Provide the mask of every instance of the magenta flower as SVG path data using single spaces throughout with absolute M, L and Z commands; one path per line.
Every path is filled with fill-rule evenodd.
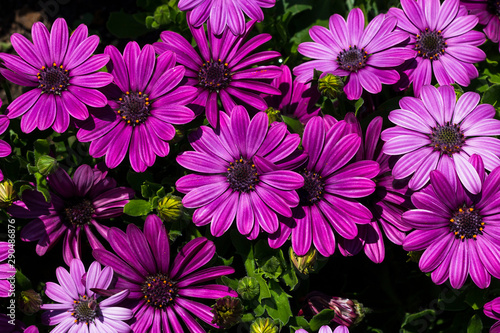
M 499 42 L 500 28 L 500 5 L 497 1 L 485 0 L 461 0 L 461 4 L 468 10 L 470 14 L 477 16 L 480 24 L 485 26 L 483 30 L 486 35 L 492 42 L 497 43 Z
M 389 119 L 398 126 L 382 131 L 382 140 L 386 141 L 382 151 L 388 155 L 404 155 L 395 164 L 392 171 L 395 179 L 403 179 L 413 174 L 408 186 L 413 190 L 421 189 L 428 181 L 430 172 L 435 169 L 439 170 L 446 174 L 457 174 L 466 189 L 473 193 L 479 193 L 481 189 L 479 177 L 476 171 L 468 161 L 469 157 L 473 154 L 478 154 L 483 158 L 486 169 L 491 170 L 500 165 L 500 140 L 493 136 L 500 135 L 500 120 L 493 119 L 496 110 L 489 104 L 478 105 L 480 98 L 479 94 L 472 92 L 466 92 L 456 102 L 456 95 L 454 89 L 450 86 L 442 86 L 438 88 L 431 86 L 423 86 L 420 98 L 405 97 L 400 100 L 400 109 L 390 112 Z
M 403 248 L 407 251 L 424 251 L 419 262 L 420 269 L 424 272 L 431 272 L 432 280 L 437 284 L 441 284 L 449 279 L 452 287 L 457 289 L 462 287 L 469 274 L 474 283 L 480 288 L 488 287 L 492 276 L 500 279 L 500 236 L 500 230 L 498 224 L 500 217 L 499 203 L 500 197 L 500 167 L 493 170 L 490 174 L 486 176 L 481 158 L 477 155 L 473 155 L 471 162 L 477 170 L 483 183 L 481 195 L 474 195 L 464 189 L 461 183 L 455 179 L 456 175 L 443 173 L 437 170 L 432 171 L 430 175 L 430 185 L 424 189 L 412 195 L 412 201 L 416 208 L 403 213 L 402 217 L 403 221 L 415 230 L 408 234 L 403 244 Z
M 397 17 L 398 30 L 407 32 L 411 35 L 410 42 L 407 47 L 418 52 L 417 56 L 408 67 L 405 72 L 409 79 L 409 83 L 413 82 L 413 88 L 415 96 L 419 97 L 422 86 L 431 84 L 433 73 L 439 85 L 449 85 L 455 82 L 463 86 L 468 86 L 471 79 L 478 77 L 478 72 L 473 63 L 485 60 L 486 54 L 477 47 L 485 41 L 484 34 L 473 30 L 479 19 L 473 15 L 467 15 L 466 10 L 460 10 L 460 0 L 445 0 L 441 6 L 439 0 L 418 1 L 412 0 L 400 0 L 403 10 L 396 8 L 391 8 L 387 15 Z
M 363 89 L 373 94 L 379 93 L 382 89 L 382 84 L 395 84 L 400 78 L 398 73 L 393 67 L 400 65 L 406 60 L 414 57 L 417 52 L 403 47 L 394 47 L 409 38 L 409 34 L 403 31 L 393 32 L 397 22 L 394 18 L 381 14 L 374 18 L 365 29 L 365 21 L 363 12 L 359 8 L 355 8 L 348 15 L 347 22 L 338 14 L 331 16 L 329 22 L 329 29 L 319 26 L 315 26 L 310 29 L 309 33 L 314 42 L 306 42 L 299 45 L 298 50 L 304 56 L 315 59 L 295 67 L 293 71 L 299 82 L 305 82 L 313 79 L 314 69 L 323 72 L 322 77 L 328 73 L 347 78 L 344 90 L 348 99 L 355 100 L 361 97 Z
M 307 165 L 299 171 L 303 178 L 304 184 L 299 190 L 300 204 L 292 210 L 293 215 L 280 217 L 280 228 L 269 239 L 270 246 L 277 249 L 291 236 L 293 251 L 300 256 L 305 255 L 313 244 L 323 256 L 329 256 L 334 253 L 336 245 L 336 239 L 334 231 L 344 238 L 353 239 L 358 235 L 358 224 L 368 224 L 372 218 L 372 213 L 355 199 L 365 197 L 373 193 L 375 189 L 375 183 L 370 179 L 379 173 L 379 165 L 374 161 L 362 161 L 348 164 L 358 150 L 361 140 L 358 134 L 349 132 L 347 124 L 343 121 L 337 123 L 332 126 L 320 117 L 315 117 L 309 121 L 305 127 L 302 143 L 304 151 L 309 157 Z
M 320 115 L 321 109 L 315 105 L 319 98 L 320 94 L 317 87 L 312 87 L 310 83 L 303 83 L 296 80 L 292 80 L 292 76 L 289 67 L 286 65 L 281 65 L 282 74 L 271 82 L 271 85 L 275 87 L 281 91 L 281 96 L 264 94 L 261 95 L 267 103 L 268 107 L 280 111 L 282 115 L 295 118 L 305 124 L 313 117 Z
M 201 269 L 205 265 L 211 260 L 215 253 L 215 246 L 212 242 L 203 237 L 192 240 L 182 247 L 174 260 L 170 259 L 170 249 L 169 239 L 165 227 L 157 216 L 151 215 L 146 218 L 143 233 L 134 224 L 128 224 L 126 233 L 117 228 L 111 228 L 109 232 L 109 243 L 117 255 L 103 249 L 94 250 L 93 255 L 100 262 L 113 268 L 118 278 L 116 287 L 130 289 L 130 294 L 128 298 L 131 302 L 135 320 L 131 327 L 134 332 L 185 332 L 184 325 L 191 332 L 206 332 L 192 315 L 214 327 L 219 327 L 212 323 L 213 315 L 209 306 L 191 299 L 215 299 L 227 296 L 237 297 L 236 293 L 224 285 L 202 283 L 233 273 L 235 269 L 225 266 L 219 266 Z
M 70 272 L 61 266 L 56 269 L 56 273 L 59 284 L 47 281 L 45 292 L 48 297 L 57 303 L 42 304 L 41 309 L 48 310 L 42 314 L 42 320 L 44 324 L 58 326 L 50 332 L 80 332 L 84 333 L 109 332 L 126 333 L 130 332 L 130 326 L 123 322 L 133 317 L 132 310 L 115 306 L 128 296 L 130 290 L 124 290 L 104 300 L 99 300 L 100 296 L 93 291 L 93 289 L 107 289 L 111 284 L 113 277 L 113 271 L 110 266 L 102 269 L 99 263 L 94 261 L 86 272 L 81 259 L 73 259 L 70 264 Z
M 332 332 L 332 330 L 329 326 L 325 325 L 319 329 L 318 333 L 349 333 L 349 329 L 346 326 L 342 325 L 337 326 Z M 296 330 L 295 333 L 309 333 L 304 329 L 298 329 L 300 330 Z
M 106 47 L 105 52 L 110 58 L 110 71 L 114 78 L 114 84 L 108 96 L 108 105 L 112 108 L 104 111 L 99 110 L 92 114 L 91 118 L 82 125 L 77 135 L 78 140 L 84 142 L 92 141 L 89 150 L 90 155 L 97 158 L 106 155 L 105 159 L 106 165 L 110 168 L 115 168 L 121 163 L 128 151 L 131 165 L 136 172 L 142 172 L 154 164 L 156 156 L 165 157 L 170 151 L 168 141 L 174 138 L 175 134 L 174 124 L 185 124 L 191 121 L 195 116 L 192 110 L 184 106 L 193 100 L 197 90 L 193 87 L 179 86 L 185 71 L 183 66 L 175 66 L 175 55 L 169 51 L 156 58 L 152 45 L 147 45 L 141 50 L 136 42 L 129 42 L 124 51 L 123 56 L 112 44 Z
M 23 36 L 15 32 L 11 37 L 12 46 L 19 56 L 1 53 L 0 57 L 3 61 L 6 68 L 0 69 L 1 74 L 10 81 L 16 84 L 35 88 L 20 96 L 9 105 L 7 116 L 11 119 L 23 116 L 21 122 L 21 129 L 26 133 L 30 133 L 37 127 L 41 130 L 45 130 L 50 127 L 57 132 L 62 133 L 68 128 L 70 121 L 70 116 L 75 119 L 83 120 L 89 117 L 87 106 L 96 107 L 102 107 L 106 105 L 106 97 L 94 88 L 104 87 L 112 81 L 112 76 L 108 73 L 97 71 L 105 66 L 109 59 L 107 55 L 92 55 L 99 43 L 99 37 L 94 35 L 88 37 L 87 27 L 82 24 L 69 36 L 68 27 L 64 19 L 58 18 L 54 23 L 50 32 L 41 22 L 36 22 L 32 28 L 33 44 Z
M 267 115 L 263 112 L 258 112 L 251 121 L 244 107 L 236 106 L 230 118 L 221 112 L 220 123 L 220 130 L 216 132 L 210 128 L 203 126 L 188 139 L 195 150 L 181 153 L 176 160 L 181 166 L 196 172 L 179 179 L 176 184 L 177 190 L 186 194 L 182 201 L 185 208 L 197 208 L 193 215 L 193 222 L 198 226 L 211 223 L 211 234 L 218 237 L 227 231 L 235 219 L 238 231 L 252 239 L 256 238 L 262 228 L 265 232 L 272 233 L 278 229 L 278 213 L 290 218 L 292 214 L 291 207 L 296 207 L 300 200 L 295 190 L 303 186 L 305 182 L 300 174 L 287 170 L 304 161 L 303 155 L 295 156 L 296 150 L 300 142 L 300 137 L 296 134 L 289 134 L 284 123 L 273 123 L 270 129 Z
M 251 67 L 256 64 L 281 56 L 277 51 L 264 51 L 249 55 L 254 50 L 272 38 L 269 34 L 259 34 L 248 41 L 244 42 L 256 21 L 246 23 L 245 34 L 239 37 L 225 31 L 219 38 L 208 29 L 208 42 L 203 26 L 196 28 L 189 26 L 201 54 L 197 53 L 188 41 L 179 34 L 169 31 L 162 32 L 161 37 L 162 41 L 153 44 L 157 53 L 161 54 L 167 51 L 173 51 L 177 56 L 177 62 L 187 68 L 185 74 L 188 85 L 197 86 L 198 90 L 196 99 L 193 103 L 201 109 L 196 112 L 200 113 L 204 110 L 210 124 L 215 128 L 218 123 L 218 109 L 217 102 L 220 97 L 224 110 L 229 114 L 236 105 L 243 105 L 254 110 L 265 110 L 268 106 L 259 93 L 273 94 L 277 95 L 281 94 L 280 90 L 261 80 L 278 78 L 282 71 L 276 66 L 263 66 Z
M 245 14 L 250 18 L 259 22 L 263 21 L 264 15 L 261 8 L 270 8 L 274 6 L 276 0 L 237 0 L 233 1 L 217 0 L 179 0 L 178 6 L 181 11 L 192 11 L 188 17 L 188 23 L 195 27 L 199 27 L 208 20 L 208 26 L 215 35 L 219 35 L 223 33 L 227 26 L 234 35 L 241 35 L 245 33 Z
M 488 331 L 491 333 L 500 333 L 500 297 L 498 297 L 493 300 L 487 303 L 483 306 L 483 311 L 485 315 L 493 319 L 497 320 L 497 322 L 491 326 L 490 330 Z
M 1 262 L 5 261 L 13 254 L 15 259 L 15 252 L 14 245 L 7 242 L 0 242 L 0 293 L 0 297 L 11 297 L 15 290 L 15 287 L 10 283 L 15 283 L 14 275 L 16 274 L 16 270 L 14 266 L 8 263 L 1 263 Z
M 10 145 L 6 142 L 2 140 L 0 140 L 0 158 L 6 157 L 6 156 L 10 155 L 11 151 L 12 151 Z M 8 117 L 4 115 L 0 115 L 0 134 L 2 134 L 6 131 L 9 126 L 10 121 Z M 3 179 L 3 175 L 0 169 L 0 181 L 4 180 Z M 2 104 L 0 100 L 0 108 Z
M 403 212 L 412 207 L 410 203 L 409 189 L 405 181 L 397 181 L 392 174 L 392 166 L 399 159 L 395 156 L 390 156 L 382 153 L 382 143 L 380 137 L 383 119 L 378 116 L 371 121 L 366 130 L 365 139 L 361 144 L 356 156 L 356 161 L 375 160 L 380 165 L 380 171 L 373 179 L 376 185 L 375 191 L 366 201 L 367 206 L 373 214 L 373 218 L 369 224 L 358 225 L 358 236 L 353 239 L 340 239 L 339 248 L 343 255 L 356 255 L 362 248 L 370 260 L 376 263 L 381 263 L 385 256 L 384 234 L 393 244 L 402 245 L 406 234 L 411 228 L 404 224 L 401 219 Z M 361 125 L 352 112 L 346 115 L 346 121 L 354 128 L 355 133 L 362 137 Z
M 116 187 L 116 180 L 105 176 L 107 172 L 102 172 L 96 168 L 92 169 L 87 165 L 82 165 L 75 172 L 72 180 L 64 169 L 59 168 L 55 173 L 48 176 L 48 183 L 50 188 L 51 202 L 46 202 L 41 193 L 34 190 L 25 190 L 22 194 L 22 201 L 16 201 L 7 211 L 14 217 L 34 219 L 21 230 L 21 240 L 26 241 L 38 241 L 36 249 L 37 254 L 42 256 L 64 235 L 63 256 L 65 261 L 68 266 L 73 258 L 80 258 L 81 252 L 80 248 L 82 231 L 84 230 L 92 249 L 102 248 L 102 245 L 92 231 L 91 225 L 95 227 L 101 236 L 107 239 L 108 228 L 97 221 L 123 215 L 123 208 L 134 195 L 134 190 L 124 187 Z

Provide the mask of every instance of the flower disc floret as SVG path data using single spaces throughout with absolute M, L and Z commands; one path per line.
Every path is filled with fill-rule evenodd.
M 169 278 L 168 276 L 162 273 L 158 273 L 153 275 L 147 276 L 141 287 L 141 290 L 144 295 L 144 299 L 146 300 L 148 304 L 156 308 L 166 308 L 168 305 L 173 303 L 177 293 L 177 289 L 174 284 Z
M 478 210 L 472 207 L 468 207 L 465 205 L 459 208 L 452 214 L 452 218 L 450 220 L 450 229 L 454 234 L 457 239 L 461 239 L 463 242 L 467 239 L 476 239 L 478 235 L 482 235 L 484 230 L 485 222 L 483 222 L 483 219 Z
M 420 57 L 431 60 L 438 60 L 439 56 L 444 54 L 447 44 L 440 30 L 436 31 L 432 31 L 427 28 L 419 34 L 416 35 L 415 49 Z
M 365 48 L 359 49 L 355 44 L 354 46 L 350 46 L 347 50 L 345 49 L 340 52 L 337 57 L 337 61 L 340 68 L 348 71 L 355 72 L 365 67 L 368 54 L 364 49 Z
M 93 214 L 95 213 L 95 209 L 91 201 L 85 198 L 72 198 L 65 202 L 66 207 L 64 210 L 64 214 L 67 221 L 77 226 L 82 226 L 88 224 L 92 221 Z
M 463 133 L 460 128 L 460 124 L 450 124 L 450 122 L 446 122 L 443 126 L 439 125 L 439 124 L 432 128 L 430 136 L 431 141 L 431 145 L 434 147 L 435 151 L 439 151 L 443 154 L 447 154 L 451 157 L 453 153 L 459 153 L 462 149 L 462 147 L 465 143 L 465 137 Z
M 39 81 L 39 88 L 41 88 L 44 93 L 52 93 L 57 95 L 61 95 L 62 91 L 66 91 L 70 80 L 70 74 L 68 70 L 64 69 L 63 65 L 57 65 L 54 61 L 53 65 L 48 67 L 42 66 L 39 73 L 37 73 L 37 77 Z
M 222 63 L 221 58 L 216 61 L 212 59 L 204 62 L 198 73 L 199 85 L 205 88 L 209 89 L 209 91 L 218 93 L 221 89 L 226 89 L 230 82 L 230 71 L 228 67 L 230 65 L 226 62 Z
M 117 100 L 118 108 L 117 113 L 126 123 L 135 126 L 144 123 L 151 114 L 150 111 L 150 106 L 149 97 L 141 92 L 131 92 L 127 91 Z
M 230 162 L 230 166 L 227 170 L 227 180 L 231 188 L 236 191 L 241 192 L 247 193 L 254 190 L 259 180 L 258 177 L 258 173 L 254 163 L 250 160 L 241 158 L 234 161 L 235 162 Z
M 72 315 L 75 319 L 75 324 L 81 323 L 85 323 L 87 326 L 89 323 L 93 323 L 99 311 L 98 304 L 97 305 L 95 294 L 87 298 L 87 295 L 80 295 L 79 300 L 75 300 L 73 307 Z

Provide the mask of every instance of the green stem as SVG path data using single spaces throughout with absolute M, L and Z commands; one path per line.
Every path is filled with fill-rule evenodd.
M 4 81 L 2 85 L 4 90 L 6 94 L 7 99 L 9 104 L 12 103 L 12 97 L 10 89 L 10 86 L 7 81 Z

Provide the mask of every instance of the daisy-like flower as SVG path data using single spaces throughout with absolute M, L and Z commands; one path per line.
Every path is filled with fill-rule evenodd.
M 219 327 L 212 323 L 214 316 L 209 306 L 193 300 L 191 298 L 208 299 L 215 299 L 227 296 L 237 297 L 236 293 L 224 285 L 202 283 L 233 273 L 235 269 L 225 266 L 219 266 L 200 269 L 211 260 L 215 253 L 215 246 L 212 242 L 202 237 L 192 240 L 182 247 L 174 260 L 170 261 L 170 250 L 169 239 L 165 227 L 157 216 L 151 215 L 146 218 L 143 233 L 136 226 L 130 223 L 127 227 L 126 233 L 117 228 L 111 228 L 108 234 L 110 245 L 117 255 L 103 249 L 94 250 L 93 254 L 96 259 L 103 264 L 111 266 L 118 278 L 116 288 L 130 289 L 129 301 L 131 301 L 135 320 L 131 327 L 134 332 L 166 332 L 185 332 L 184 325 L 191 332 L 206 332 L 192 315 L 214 327 Z
M 278 111 L 283 115 L 295 118 L 305 124 L 313 117 L 317 116 L 321 113 L 321 108 L 315 106 L 320 96 L 317 87 L 311 87 L 310 83 L 299 82 L 296 80 L 292 80 L 292 75 L 288 65 L 281 65 L 282 75 L 271 82 L 271 85 L 279 89 L 281 92 L 281 96 L 263 94 L 262 96 L 267 103 L 268 107 L 267 112 L 271 111 L 271 109 Z
M 480 98 L 479 94 L 472 92 L 466 92 L 457 101 L 454 89 L 450 86 L 442 86 L 438 88 L 431 86 L 423 86 L 420 98 L 408 97 L 402 98 L 399 103 L 401 108 L 393 111 L 389 114 L 389 119 L 398 126 L 382 131 L 382 140 L 386 141 L 383 148 L 383 152 L 388 155 L 404 155 L 396 163 L 392 171 L 395 178 L 400 180 L 413 174 L 408 186 L 413 190 L 419 190 L 428 182 L 430 172 L 435 169 L 439 170 L 446 174 L 457 174 L 464 186 L 472 193 L 479 193 L 481 189 L 479 177 L 476 171 L 468 161 L 469 157 L 473 154 L 479 154 L 483 158 L 486 169 L 491 170 L 500 165 L 500 140 L 493 136 L 500 135 L 500 121 L 492 118 L 496 115 L 494 107 L 488 104 L 478 105 Z
M 2 140 L 0 140 L 0 158 L 6 157 L 6 156 L 10 155 L 11 151 L 12 151 L 10 145 L 6 142 Z M 7 129 L 9 125 L 10 121 L 7 116 L 3 115 L 0 115 L 0 134 L 4 133 Z M 0 169 L 0 181 L 2 181 L 4 177 L 2 172 Z M 2 104 L 0 100 L 0 107 L 1 105 Z
M 304 184 L 299 190 L 300 204 L 293 210 L 293 215 L 280 217 L 280 229 L 269 238 L 270 247 L 278 248 L 286 241 L 291 233 L 292 248 L 297 255 L 302 256 L 308 252 L 312 243 L 323 256 L 329 256 L 334 253 L 336 245 L 335 231 L 343 238 L 352 239 L 358 235 L 358 224 L 368 224 L 372 218 L 371 212 L 355 199 L 368 196 L 375 191 L 375 184 L 371 179 L 379 173 L 379 164 L 374 161 L 362 161 L 348 164 L 359 149 L 361 140 L 358 134 L 350 132 L 345 121 L 338 122 L 332 126 L 320 117 L 315 117 L 309 121 L 305 127 L 302 143 L 303 149 L 309 158 L 306 166 L 299 171 L 303 178 Z
M 97 71 L 105 66 L 109 59 L 107 55 L 92 55 L 99 43 L 99 38 L 95 35 L 88 37 L 88 28 L 82 24 L 69 36 L 68 27 L 64 19 L 58 18 L 54 23 L 50 32 L 41 22 L 36 22 L 32 28 L 33 44 L 23 36 L 15 32 L 11 37 L 11 44 L 19 56 L 1 53 L 0 58 L 6 68 L 0 69 L 0 73 L 11 82 L 20 85 L 34 88 L 14 100 L 8 107 L 8 112 L 7 116 L 11 119 L 23 116 L 21 122 L 21 129 L 26 133 L 30 133 L 37 127 L 41 130 L 45 130 L 50 127 L 57 132 L 62 133 L 69 127 L 70 117 L 83 120 L 89 117 L 87 106 L 96 107 L 102 107 L 106 105 L 106 97 L 94 88 L 106 87 L 112 80 L 112 76 L 108 73 Z
M 483 183 L 482 192 L 478 195 L 474 195 L 464 189 L 459 181 L 451 181 L 458 176 L 451 174 L 445 174 L 437 170 L 432 171 L 430 175 L 430 185 L 424 189 L 412 195 L 411 200 L 416 208 L 403 213 L 402 217 L 403 221 L 415 230 L 408 234 L 403 244 L 403 248 L 407 251 L 424 251 L 419 261 L 419 267 L 424 272 L 431 272 L 432 280 L 437 284 L 441 284 L 449 279 L 452 287 L 457 289 L 461 288 L 469 275 L 474 283 L 480 288 L 488 287 L 492 276 L 500 279 L 500 245 L 500 232 L 498 224 L 500 217 L 499 205 L 500 197 L 500 166 L 486 176 L 483 163 L 479 155 L 472 155 L 471 162 L 477 170 Z
M 245 14 L 250 18 L 259 22 L 263 21 L 264 15 L 261 8 L 270 8 L 274 6 L 276 0 L 236 0 L 232 1 L 218 0 L 180 0 L 178 6 L 181 11 L 191 11 L 191 15 L 188 16 L 188 23 L 195 27 L 199 27 L 208 20 L 208 25 L 216 36 L 223 33 L 227 26 L 234 35 L 241 35 L 245 33 Z
M 367 128 L 364 141 L 362 140 L 359 151 L 356 155 L 356 160 L 374 160 L 379 164 L 380 168 L 379 174 L 373 178 L 376 184 L 375 191 L 366 201 L 367 206 L 373 214 L 373 218 L 370 223 L 358 226 L 359 233 L 357 237 L 351 240 L 342 238 L 338 248 L 345 255 L 355 255 L 362 249 L 369 259 L 376 263 L 383 262 L 385 255 L 385 248 L 383 234 L 392 242 L 398 245 L 402 245 L 407 232 L 412 229 L 400 221 L 402 213 L 411 207 L 410 201 L 409 190 L 405 181 L 397 181 L 392 174 L 392 167 L 398 158 L 382 153 L 382 144 L 380 137 L 383 120 L 381 117 L 376 117 L 370 123 Z M 348 113 L 345 119 L 353 127 L 355 132 L 361 137 L 363 133 L 359 122 L 353 113 Z
M 16 270 L 14 266 L 9 263 L 0 263 L 0 293 L 0 297 L 10 297 L 14 292 L 13 283 L 15 283 L 14 275 L 16 274 Z M 0 262 L 4 261 L 11 257 L 11 255 L 15 253 L 14 245 L 8 242 L 0 242 Z
M 110 58 L 110 72 L 114 78 L 114 84 L 108 95 L 108 104 L 112 109 L 93 113 L 91 118 L 82 125 L 77 135 L 78 140 L 82 142 L 92 141 L 89 150 L 90 155 L 97 158 L 106 155 L 105 159 L 106 165 L 110 168 L 115 168 L 121 163 L 128 151 L 131 165 L 136 172 L 143 172 L 149 167 L 153 165 L 157 156 L 163 157 L 168 155 L 170 149 L 168 143 L 175 135 L 175 129 L 173 124 L 186 124 L 196 117 L 192 110 L 184 106 L 195 98 L 196 89 L 188 86 L 178 86 L 184 75 L 185 71 L 183 66 L 175 66 L 175 55 L 171 52 L 167 52 L 156 58 L 152 45 L 145 45 L 142 51 L 136 42 L 129 42 L 125 48 L 123 55 L 112 45 L 106 47 L 105 52 Z
M 480 24 L 485 26 L 483 30 L 486 35 L 492 42 L 497 43 L 499 42 L 500 30 L 500 4 L 498 1 L 488 0 L 461 0 L 461 4 L 468 10 L 470 14 L 477 16 Z
M 309 33 L 314 42 L 307 42 L 299 44 L 298 51 L 304 56 L 315 59 L 295 67 L 293 71 L 298 81 L 303 82 L 311 80 L 315 70 L 323 72 L 321 77 L 330 74 L 342 77 L 347 77 L 344 89 L 348 99 L 355 100 L 361 97 L 363 89 L 373 94 L 379 93 L 382 89 L 382 84 L 395 84 L 400 78 L 398 73 L 393 67 L 400 65 L 406 60 L 414 57 L 416 52 L 410 49 L 394 46 L 409 39 L 409 34 L 403 31 L 394 32 L 397 20 L 391 17 L 381 14 L 374 18 L 365 29 L 365 21 L 363 12 L 359 8 L 355 8 L 348 15 L 347 22 L 338 14 L 331 16 L 329 22 L 329 29 L 319 26 L 315 26 L 310 29 Z
M 210 128 L 203 126 L 189 138 L 195 151 L 184 152 L 177 157 L 177 161 L 180 165 L 197 173 L 181 177 L 176 184 L 177 190 L 187 195 L 183 198 L 183 205 L 187 208 L 197 208 L 193 215 L 193 222 L 198 226 L 211 223 L 211 232 L 217 238 L 227 231 L 235 219 L 238 231 L 252 239 L 257 237 L 261 227 L 265 232 L 272 233 L 278 229 L 278 214 L 290 217 L 292 214 L 291 207 L 295 207 L 299 202 L 299 197 L 295 190 L 305 185 L 302 176 L 295 172 L 287 170 L 294 164 L 303 162 L 302 155 L 295 157 L 296 150 L 300 142 L 300 137 L 296 134 L 289 134 L 284 123 L 273 123 L 270 129 L 267 114 L 259 111 L 250 121 L 247 111 L 239 105 L 233 110 L 230 118 L 221 112 L 220 123 L 220 130 L 216 132 Z
M 37 255 L 43 256 L 60 238 L 64 236 L 63 255 L 65 261 L 68 266 L 73 258 L 80 258 L 80 239 L 83 230 L 86 234 L 91 247 L 95 249 L 103 246 L 91 230 L 93 225 L 102 237 L 107 238 L 107 232 L 109 228 L 101 224 L 98 220 L 119 216 L 123 214 L 123 208 L 134 195 L 134 190 L 124 187 L 116 187 L 116 180 L 106 176 L 106 172 L 91 168 L 87 165 L 82 165 L 74 172 L 73 179 L 61 168 L 47 177 L 50 190 L 51 202 L 46 202 L 42 194 L 34 190 L 25 190 L 22 194 L 22 201 L 17 201 L 7 210 L 13 217 L 35 218 L 21 230 L 21 240 L 26 241 L 38 241 L 36 248 Z
M 230 114 L 236 105 L 243 105 L 258 110 L 267 110 L 267 104 L 258 93 L 273 94 L 277 95 L 281 94 L 280 90 L 261 80 L 278 78 L 282 71 L 276 66 L 251 66 L 281 56 L 277 51 L 264 51 L 249 55 L 257 48 L 272 38 L 270 34 L 260 34 L 245 42 L 247 36 L 254 25 L 256 21 L 251 21 L 246 24 L 244 36 L 236 36 L 226 30 L 221 36 L 217 36 L 208 28 L 208 40 L 203 26 L 196 28 L 190 25 L 190 28 L 200 53 L 197 52 L 185 38 L 176 33 L 169 31 L 162 32 L 161 37 L 162 41 L 153 44 L 157 53 L 161 54 L 168 50 L 176 53 L 178 63 L 186 67 L 185 75 L 187 80 L 187 84 L 198 87 L 197 99 L 192 103 L 199 106 L 198 114 L 204 110 L 210 125 L 216 127 L 218 123 L 218 102 L 219 97 L 225 111 Z
M 500 333 L 500 297 L 498 297 L 493 300 L 487 303 L 483 306 L 483 311 L 485 315 L 493 319 L 497 320 L 497 322 L 492 326 L 491 327 L 489 331 L 491 333 Z
M 113 271 L 111 267 L 106 267 L 101 270 L 101 265 L 95 261 L 91 264 L 87 273 L 81 259 L 73 259 L 70 264 L 70 272 L 61 266 L 56 269 L 56 273 L 59 284 L 47 281 L 45 294 L 56 303 L 43 304 L 40 309 L 47 310 L 42 316 L 43 323 L 49 325 L 58 325 L 51 332 L 57 333 L 72 332 L 95 332 L 126 333 L 130 332 L 130 326 L 123 322 L 133 317 L 132 309 L 115 306 L 129 296 L 129 290 L 124 290 L 104 300 L 100 300 L 100 295 L 96 294 L 92 289 L 108 289 L 113 279 Z
M 460 0 L 445 0 L 441 6 L 439 0 L 400 0 L 403 10 L 394 7 L 389 10 L 388 15 L 396 17 L 399 31 L 404 31 L 410 34 L 411 38 L 407 48 L 417 51 L 417 55 L 405 72 L 408 77 L 409 82 L 413 82 L 413 88 L 415 96 L 420 96 L 422 86 L 431 84 L 433 74 L 440 85 L 448 85 L 456 82 L 463 86 L 468 86 L 471 79 L 478 77 L 478 72 L 473 63 L 485 60 L 486 54 L 477 47 L 485 41 L 484 33 L 471 30 L 476 26 L 478 19 L 475 15 L 467 15 L 466 10 L 460 9 Z
M 337 326 L 332 332 L 332 330 L 329 326 L 325 325 L 319 329 L 318 333 L 349 333 L 349 329 L 346 326 L 342 325 Z M 304 329 L 298 329 L 300 330 L 296 330 L 295 333 L 309 333 Z

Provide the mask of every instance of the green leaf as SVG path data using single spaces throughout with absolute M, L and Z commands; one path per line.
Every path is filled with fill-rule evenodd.
M 317 314 L 310 320 L 309 325 L 311 330 L 314 331 L 318 331 L 321 326 L 329 324 L 332 319 L 333 319 L 335 315 L 335 311 L 330 309 L 324 309 L 319 313 Z
M 47 155 L 50 153 L 50 149 L 48 141 L 43 139 L 39 139 L 34 142 L 35 156 L 37 158 L 42 155 Z
M 231 232 L 231 238 L 233 245 L 236 249 L 236 253 L 240 255 L 243 259 L 245 268 L 248 276 L 252 276 L 257 278 L 255 270 L 255 263 L 253 251 L 253 248 L 250 242 L 249 242 L 234 229 Z
M 286 325 L 292 316 L 292 312 L 290 306 L 288 298 L 292 296 L 286 294 L 278 283 L 274 281 L 270 281 L 271 290 L 271 294 L 272 298 L 264 300 L 263 304 L 264 304 L 267 312 L 270 317 L 276 321 L 281 321 L 282 325 Z
M 470 320 L 467 329 L 467 333 L 481 333 L 483 330 L 483 325 L 481 319 L 479 315 L 475 314 Z
M 259 303 L 262 302 L 263 299 L 266 299 L 271 297 L 271 293 L 268 285 L 266 281 L 262 276 L 262 274 L 255 274 L 251 275 L 248 275 L 254 277 L 259 283 L 260 289 L 260 293 L 258 299 Z
M 145 24 L 148 29 L 155 28 L 157 28 L 152 25 L 156 23 L 153 16 L 147 16 L 145 20 Z
M 152 207 L 150 203 L 148 201 L 142 200 L 131 200 L 125 205 L 124 209 L 124 213 L 131 216 L 143 216 L 147 215 L 152 211 Z
M 118 12 L 111 12 L 106 25 L 108 30 L 114 35 L 119 38 L 129 38 L 134 39 L 146 33 L 147 29 L 145 25 L 140 23 L 136 21 L 135 15 L 128 14 L 122 11 Z
M 498 98 L 500 94 L 500 85 L 494 84 L 496 85 L 492 85 L 489 89 L 485 91 L 482 98 L 481 103 L 485 103 L 490 104 L 494 106 L 496 106 Z
M 292 132 L 300 135 L 303 133 L 304 129 L 304 125 L 297 119 L 281 115 L 284 121 Z
M 426 320 L 423 317 L 431 316 L 431 318 L 435 318 L 435 310 L 431 309 L 426 309 L 417 313 L 412 313 L 414 314 L 407 313 L 401 326 L 402 329 L 408 325 L 413 325 L 422 320 Z
M 355 115 L 357 115 L 360 108 L 364 105 L 364 101 L 363 98 L 358 99 L 355 103 Z
M 233 279 L 229 278 L 226 276 L 222 276 L 221 279 L 223 284 L 234 290 L 237 290 L 238 286 L 238 281 L 237 279 Z
M 39 173 L 35 173 L 36 183 L 36 187 L 37 191 L 41 193 L 44 197 L 47 203 L 51 201 L 51 197 L 50 195 L 48 186 L 47 181 L 45 176 Z
M 20 271 L 18 270 L 15 275 L 15 279 L 21 290 L 27 290 L 32 289 L 32 285 L 30 280 Z

